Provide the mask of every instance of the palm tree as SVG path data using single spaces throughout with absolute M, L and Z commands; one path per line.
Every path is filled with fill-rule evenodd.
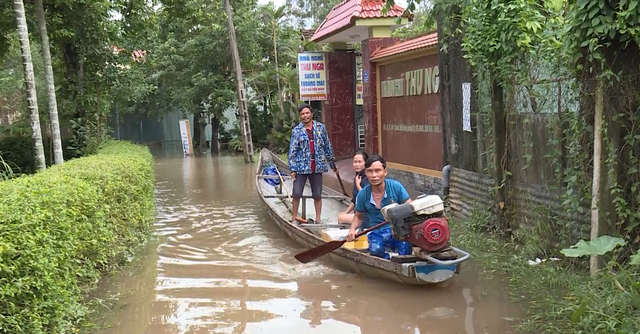
M 54 151 L 54 164 L 60 164 L 64 162 L 63 152 L 62 148 L 60 130 L 54 81 L 49 44 L 49 40 L 46 25 L 42 0 L 35 0 L 38 27 L 41 38 L 42 50 L 42 55 L 44 66 L 47 89 L 52 138 Z
M 299 102 L 299 81 L 297 68 L 289 67 L 279 71 L 279 76 L 285 83 L 283 89 L 283 94 L 288 97 L 288 101 L 291 105 L 290 110 L 290 114 L 293 120 L 297 119 L 296 109 Z M 293 62 L 297 62 L 297 56 L 299 51 L 316 51 L 321 50 L 315 43 L 303 42 L 297 39 L 289 39 L 281 42 L 279 47 L 281 58 L 288 59 Z
M 278 75 L 284 82 L 283 87 L 283 93 L 287 98 L 287 102 L 289 105 L 289 109 L 292 113 L 291 117 L 295 121 L 297 115 L 295 113 L 296 107 L 299 102 L 298 100 L 299 96 L 299 88 L 298 73 L 297 69 L 293 68 L 285 68 L 280 71 Z
M 36 91 L 35 82 L 27 24 L 25 14 L 23 0 L 14 0 L 14 9 L 16 16 L 23 63 L 24 72 L 30 123 L 32 131 L 32 136 L 34 140 L 34 145 L 36 166 L 36 170 L 42 170 L 46 169 L 46 165 L 40 124 Z
M 286 15 L 286 5 L 279 6 L 277 9 L 273 7 L 272 3 L 264 7 L 266 10 L 264 12 L 265 17 L 269 22 L 271 26 L 272 34 L 272 39 L 274 51 L 274 57 L 276 73 L 279 72 L 278 46 L 277 41 L 277 32 L 281 21 Z M 279 76 L 276 77 L 278 92 L 278 97 L 277 101 L 283 115 L 285 112 L 283 101 L 281 85 Z

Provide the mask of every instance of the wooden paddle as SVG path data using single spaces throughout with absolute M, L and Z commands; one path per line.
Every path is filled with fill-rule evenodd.
M 350 197 L 347 193 L 344 186 L 340 176 L 339 173 L 339 171 L 336 166 L 336 170 L 335 173 L 336 175 L 342 190 L 343 194 L 348 197 Z M 335 166 L 335 162 L 334 160 L 334 164 Z
M 287 194 L 288 200 L 290 200 L 291 202 L 292 199 L 287 187 L 286 186 L 286 185 L 283 178 L 278 169 L 276 165 L 276 170 L 277 172 L 282 185 L 284 188 Z
M 346 229 L 350 228 L 350 226 L 346 224 L 299 224 L 301 225 L 297 225 L 301 228 L 318 228 L 322 229 L 333 228 Z
M 347 242 L 345 238 L 345 240 L 335 240 L 295 255 L 295 258 L 302 263 L 307 263 L 312 261 L 337 249 Z M 356 234 L 354 240 L 361 236 L 365 234 L 381 227 L 387 224 L 389 222 L 385 221 L 374 226 L 368 229 L 362 231 Z
M 302 224 L 313 224 L 313 222 L 308 219 L 306 220 L 298 216 L 296 216 L 295 220 Z
M 273 157 L 271 153 L 268 149 L 264 148 L 261 151 L 261 158 L 263 162 L 263 166 L 272 165 L 274 165 L 275 168 L 281 182 L 281 183 L 285 190 L 287 194 L 288 199 L 291 201 L 292 199 L 287 187 L 281 174 L 279 171 L 278 167 L 273 161 Z

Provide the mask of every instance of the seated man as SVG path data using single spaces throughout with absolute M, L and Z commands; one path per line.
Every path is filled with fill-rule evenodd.
M 355 213 L 349 232 L 346 237 L 347 242 L 355 239 L 356 230 L 361 227 L 365 229 L 376 225 L 385 221 L 381 213 L 381 208 L 394 202 L 400 204 L 412 202 L 407 192 L 400 182 L 390 179 L 386 179 L 387 171 L 386 161 L 380 155 L 372 155 L 365 163 L 365 173 L 370 183 L 359 191 L 356 198 Z M 363 227 L 363 218 L 366 212 L 368 219 L 367 225 Z

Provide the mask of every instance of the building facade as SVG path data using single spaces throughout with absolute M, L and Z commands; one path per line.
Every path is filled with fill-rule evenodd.
M 373 0 L 345 0 L 334 7 L 309 40 L 319 44 L 328 44 L 331 50 L 326 55 L 327 99 L 321 102 L 322 116 L 338 158 L 350 158 L 355 150 L 363 146 L 367 152 L 381 154 L 388 162 L 389 176 L 400 181 L 407 187 L 419 192 L 429 194 L 442 194 L 442 170 L 444 166 L 443 151 L 442 111 L 440 107 L 440 74 L 438 52 L 438 37 L 435 32 L 404 41 L 392 37 L 393 30 L 409 22 L 413 18 L 403 16 L 404 9 L 396 4 L 385 16 L 380 12 L 385 2 Z M 360 53 L 348 46 L 360 42 Z

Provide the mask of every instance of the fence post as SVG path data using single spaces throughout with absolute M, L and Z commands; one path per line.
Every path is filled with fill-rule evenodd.
M 495 215 L 497 226 L 501 228 L 504 227 L 505 219 L 504 220 L 505 194 L 505 187 L 502 183 L 504 175 L 503 166 L 503 159 L 505 157 L 506 120 L 504 98 L 504 91 L 501 85 L 502 81 L 498 80 L 493 73 L 491 76 L 492 91 L 491 99 L 492 119 L 493 141 L 494 146 L 493 159 L 494 170 L 493 168 L 494 185 L 497 189 L 495 190 L 494 199 Z M 507 159 L 506 158 L 504 169 L 508 166 Z

